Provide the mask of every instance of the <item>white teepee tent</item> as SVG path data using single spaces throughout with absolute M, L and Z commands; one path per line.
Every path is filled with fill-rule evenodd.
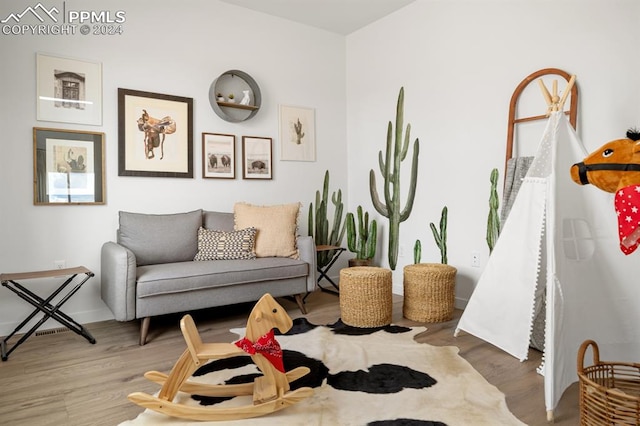
M 640 261 L 632 256 L 625 256 L 619 249 L 617 224 L 612 195 L 590 186 L 579 186 L 570 179 L 570 166 L 582 160 L 587 153 L 563 112 L 553 112 L 550 116 L 539 147 L 492 253 L 457 327 L 456 335 L 461 329 L 493 344 L 521 360 L 528 356 L 537 282 L 546 287 L 546 297 L 537 301 L 546 304 L 546 314 L 544 364 L 541 369 L 545 382 L 545 404 L 550 418 L 565 389 L 577 379 L 576 359 L 579 346 L 584 340 L 593 339 L 599 344 L 601 360 L 639 362 L 640 355 Z

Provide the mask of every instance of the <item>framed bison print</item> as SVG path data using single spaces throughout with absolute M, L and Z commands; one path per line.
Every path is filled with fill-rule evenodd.
M 118 121 L 119 125 L 118 162 L 118 176 L 141 176 L 193 178 L 193 99 L 184 97 L 123 89 L 119 88 L 118 93 Z
M 216 178 L 235 179 L 235 135 L 212 133 L 202 133 L 202 164 L 203 170 L 202 174 L 203 178 Z
M 242 136 L 242 153 L 243 175 L 243 179 L 272 179 L 272 139 L 264 137 Z

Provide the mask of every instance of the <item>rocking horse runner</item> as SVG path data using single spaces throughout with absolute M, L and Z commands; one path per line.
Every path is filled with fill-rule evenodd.
M 640 141 L 640 131 L 631 128 L 627 133 L 627 138 L 610 141 L 592 153 L 581 162 L 573 165 L 570 172 L 572 180 L 578 184 L 583 185 L 591 184 L 607 192 L 615 193 L 615 206 L 619 227 L 620 248 L 625 255 L 633 253 L 638 247 L 640 240 Z
M 282 358 L 282 352 L 278 343 L 275 339 L 273 329 L 277 328 L 280 332 L 285 333 L 292 327 L 292 320 L 270 294 L 265 294 L 256 304 L 250 314 L 247 324 L 246 337 L 235 343 L 203 343 L 190 315 L 185 315 L 181 321 L 181 328 L 186 342 L 187 348 L 178 360 L 169 375 L 154 371 L 146 372 L 145 378 L 163 385 L 158 397 L 139 392 L 128 395 L 129 400 L 141 406 L 170 416 L 196 420 L 221 421 L 257 417 L 277 411 L 296 403 L 312 395 L 313 391 L 309 386 L 290 391 L 289 383 L 307 374 L 311 371 L 306 367 L 300 367 L 285 373 Z M 263 374 L 252 383 L 231 385 L 210 385 L 186 381 L 196 369 L 205 362 L 212 359 L 221 359 L 248 354 Z M 207 396 L 230 396 L 253 395 L 253 405 L 223 408 L 210 408 L 186 405 L 173 402 L 178 391 Z

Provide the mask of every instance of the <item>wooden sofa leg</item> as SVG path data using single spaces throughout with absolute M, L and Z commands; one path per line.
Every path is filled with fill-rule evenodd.
M 146 317 L 141 320 L 140 336 L 140 340 L 139 345 L 142 346 L 146 344 L 146 341 L 150 323 L 150 317 Z
M 304 305 L 304 302 L 302 294 L 296 294 L 295 297 L 296 302 L 301 312 L 306 315 L 307 313 L 307 311 Z

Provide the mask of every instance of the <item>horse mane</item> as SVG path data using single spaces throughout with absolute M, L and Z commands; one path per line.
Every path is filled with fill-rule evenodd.
M 633 140 L 631 141 L 636 141 L 640 140 L 640 131 L 638 128 L 634 127 L 633 128 L 629 128 L 626 133 L 627 138 Z

